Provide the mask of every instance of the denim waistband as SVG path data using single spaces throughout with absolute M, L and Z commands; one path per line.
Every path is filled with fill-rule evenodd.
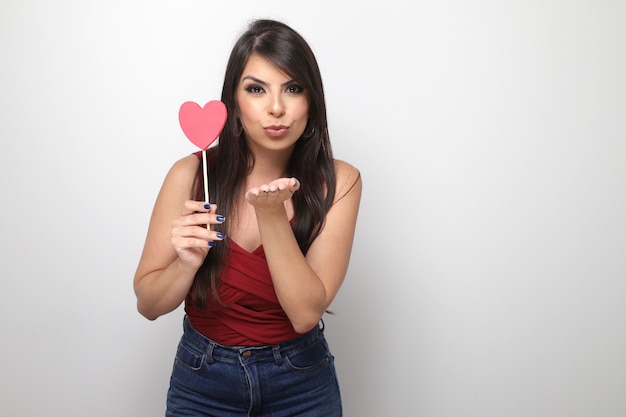
M 254 360 L 262 360 L 271 357 L 280 366 L 283 362 L 283 356 L 304 348 L 323 337 L 323 321 L 313 329 L 307 333 L 279 344 L 271 345 L 249 346 L 225 346 L 218 343 L 198 332 L 189 322 L 188 318 L 185 315 L 183 323 L 184 333 L 183 338 L 186 342 L 191 344 L 197 349 L 205 353 L 207 362 L 212 363 L 216 357 L 227 360 L 245 360 L 254 358 Z

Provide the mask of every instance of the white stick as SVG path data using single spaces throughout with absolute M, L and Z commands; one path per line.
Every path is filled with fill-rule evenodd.
M 209 196 L 208 179 L 208 172 L 207 163 L 206 150 L 202 150 L 203 164 L 203 172 L 205 203 L 210 204 L 209 202 L 210 200 Z M 210 224 L 207 224 L 207 229 L 210 229 Z
M 210 203 L 208 184 L 207 160 L 206 154 L 206 150 L 202 150 L 203 164 L 204 186 L 205 203 Z

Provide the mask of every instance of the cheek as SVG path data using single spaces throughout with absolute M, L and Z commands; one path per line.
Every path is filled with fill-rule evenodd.
M 309 105 L 307 100 L 302 100 L 304 101 L 297 106 L 296 107 L 296 112 L 295 116 L 300 119 L 302 118 L 307 119 L 308 119 L 309 111 Z
M 252 113 L 253 113 L 251 104 L 248 101 L 239 99 L 237 105 L 238 105 L 239 115 L 241 119 L 245 119 L 249 118 Z
M 248 120 L 258 120 L 260 112 L 261 100 L 253 100 L 249 98 L 245 92 L 241 92 L 237 94 L 236 100 L 239 112 L 239 116 L 242 121 L 245 119 Z

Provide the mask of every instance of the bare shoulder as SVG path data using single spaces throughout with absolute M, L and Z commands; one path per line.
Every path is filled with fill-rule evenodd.
M 199 164 L 199 159 L 195 154 L 190 154 L 178 160 L 173 164 L 168 173 L 168 177 L 175 181 L 182 181 L 186 182 L 190 180 L 195 178 Z
M 336 191 L 336 200 L 340 199 L 352 191 L 361 192 L 362 182 L 360 171 L 354 166 L 346 161 L 335 159 L 334 164 L 336 175 L 337 186 Z
M 177 160 L 170 168 L 164 180 L 159 196 L 159 200 L 166 200 L 178 203 L 179 202 L 191 198 L 191 194 L 194 181 L 196 177 L 199 164 L 199 158 L 195 155 L 191 154 Z

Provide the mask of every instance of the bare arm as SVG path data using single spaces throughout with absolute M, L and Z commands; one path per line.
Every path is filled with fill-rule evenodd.
M 188 200 L 199 163 L 196 156 L 190 155 L 176 162 L 166 176 L 154 206 L 144 247 L 134 279 L 134 288 L 137 299 L 137 310 L 147 318 L 152 320 L 177 308 L 185 298 L 193 282 L 196 273 L 210 249 L 209 242 L 219 239 L 214 231 L 208 230 L 206 224 L 218 224 L 215 205 L 207 210 L 203 202 Z
M 346 275 L 352 247 L 361 195 L 362 185 L 359 173 L 353 166 L 341 161 L 336 161 L 337 183 L 337 191 L 335 201 L 328 213 L 323 229 L 311 246 L 305 258 L 301 252 L 294 235 L 283 203 L 297 190 L 299 184 L 293 179 L 280 179 L 267 186 L 262 186 L 248 191 L 246 198 L 255 208 L 261 239 L 278 299 L 296 331 L 304 333 L 316 325 L 335 297 Z M 264 188 L 270 187 L 270 192 L 264 192 Z

